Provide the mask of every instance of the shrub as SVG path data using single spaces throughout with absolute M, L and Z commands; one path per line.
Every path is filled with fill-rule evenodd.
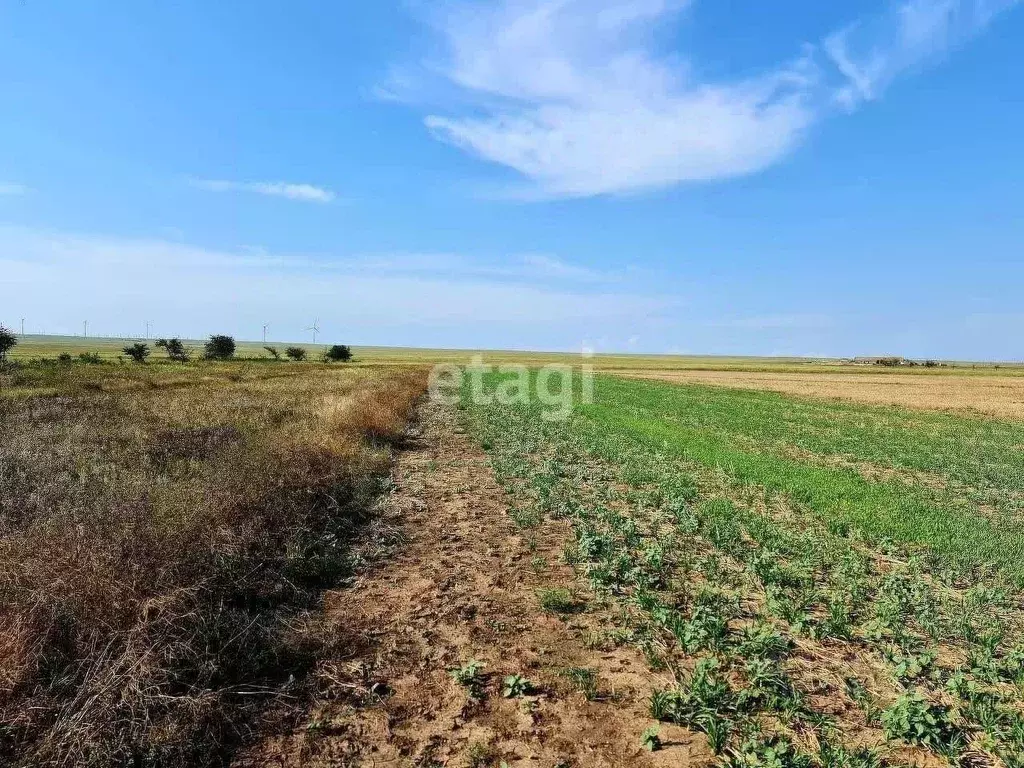
M 144 363 L 150 354 L 150 350 L 147 344 L 143 343 L 137 343 L 123 347 L 123 353 L 137 363 Z
M 92 364 L 94 365 L 102 363 L 101 355 L 97 352 L 86 352 L 78 354 L 80 362 L 87 364 Z
M 172 338 L 170 339 L 158 339 L 155 343 L 156 347 L 165 349 L 169 359 L 181 362 L 188 362 L 189 355 L 182 342 L 179 338 Z
M 211 360 L 228 360 L 233 357 L 236 349 L 235 341 L 233 337 L 225 335 L 211 335 L 204 348 L 204 358 Z
M 325 362 L 349 362 L 352 358 L 352 353 L 349 345 L 333 345 L 324 353 L 323 357 Z
M 285 354 L 291 359 L 295 361 L 302 361 L 306 359 L 307 353 L 306 349 L 299 347 L 291 346 L 286 349 Z
M 281 355 L 277 348 L 272 346 L 263 346 L 264 350 L 275 360 L 280 360 Z
M 16 335 L 4 326 L 0 325 L 0 362 L 5 362 L 9 351 L 18 344 Z

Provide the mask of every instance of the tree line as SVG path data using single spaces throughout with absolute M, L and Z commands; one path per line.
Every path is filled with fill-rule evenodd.
M 203 348 L 201 360 L 225 361 L 234 359 L 237 345 L 233 336 L 216 334 L 209 337 Z M 185 346 L 183 340 L 176 338 L 158 338 L 153 346 L 163 350 L 169 360 L 180 362 L 189 362 L 194 356 L 193 351 Z M 321 360 L 326 363 L 347 362 L 353 358 L 349 345 L 337 344 L 331 346 L 322 353 Z M 125 346 L 122 351 L 125 356 L 138 363 L 145 363 L 152 353 L 149 343 L 137 342 Z M 18 344 L 17 335 L 0 324 L 0 363 L 6 362 L 8 353 Z M 284 349 L 284 356 L 293 361 L 305 361 L 309 354 L 305 348 L 297 346 L 289 346 Z M 282 354 L 275 346 L 263 347 L 274 360 L 282 360 Z M 95 353 L 84 353 L 79 357 L 85 362 L 99 362 L 99 355 Z M 71 361 L 71 356 L 65 353 L 59 357 Z

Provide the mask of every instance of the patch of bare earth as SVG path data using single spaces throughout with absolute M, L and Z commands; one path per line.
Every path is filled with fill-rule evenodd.
M 804 396 L 840 399 L 874 405 L 895 405 L 912 409 L 980 413 L 1000 418 L 1024 420 L 1024 377 L 1015 376 L 867 373 L 846 374 L 750 372 L 742 371 L 666 371 L 634 370 L 613 372 L 631 378 L 658 380 L 679 383 L 694 383 L 742 389 L 757 389 Z
M 581 639 L 600 630 L 598 614 L 556 616 L 540 609 L 538 589 L 572 586 L 572 570 L 560 564 L 561 550 L 571 534 L 563 522 L 547 522 L 527 531 L 518 531 L 507 514 L 504 494 L 496 484 L 484 454 L 457 425 L 455 414 L 429 403 L 423 407 L 421 425 L 396 463 L 393 492 L 384 513 L 403 538 L 393 555 L 368 570 L 351 586 L 330 594 L 326 603 L 328 630 L 336 635 L 338 651 L 319 670 L 321 696 L 297 722 L 270 736 L 238 761 L 241 766 L 500 766 L 608 766 L 704 765 L 713 762 L 704 737 L 670 725 L 659 728 L 664 748 L 651 754 L 642 748 L 641 733 L 654 722 L 647 713 L 650 692 L 671 682 L 650 672 L 643 657 L 631 649 L 596 650 Z M 481 692 L 476 695 L 454 681 L 449 671 L 472 660 L 483 662 Z M 535 685 L 526 697 L 504 698 L 501 684 L 507 675 L 521 675 Z M 565 672 L 571 669 L 591 669 L 596 675 L 596 694 L 588 698 Z

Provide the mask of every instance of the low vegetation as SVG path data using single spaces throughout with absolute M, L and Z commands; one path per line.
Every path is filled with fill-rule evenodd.
M 959 765 L 1024 766 L 1024 537 L 1019 516 L 1024 498 L 1024 426 L 1013 423 L 792 398 L 768 393 L 598 378 L 595 405 L 579 406 L 567 422 L 544 421 L 536 406 L 476 405 L 467 397 L 462 406 L 467 425 L 487 451 L 519 528 L 564 520 L 573 531 L 563 556 L 578 576 L 574 604 L 615 628 L 608 636 L 638 649 L 666 683 L 650 692 L 650 718 L 700 733 L 721 766 L 873 766 L 944 761 Z M 537 596 L 545 610 L 565 613 L 569 589 Z M 663 747 L 657 726 L 636 736 L 651 751 Z
M 0 371 L 0 646 L 0 763 L 12 765 L 221 765 L 252 726 L 254 714 L 284 692 L 293 697 L 317 654 L 318 595 L 349 569 L 349 547 L 386 479 L 392 448 L 426 382 L 421 369 L 336 369 L 318 365 L 264 366 L 219 362 L 138 366 L 24 363 Z M 187 354 L 177 339 L 157 344 L 179 363 Z M 213 356 L 227 356 L 229 346 L 213 338 Z

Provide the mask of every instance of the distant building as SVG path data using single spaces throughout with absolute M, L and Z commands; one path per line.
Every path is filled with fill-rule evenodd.
M 867 357 L 854 357 L 852 363 L 863 365 L 875 365 L 898 366 L 907 365 L 907 360 L 900 356 L 889 356 Z

